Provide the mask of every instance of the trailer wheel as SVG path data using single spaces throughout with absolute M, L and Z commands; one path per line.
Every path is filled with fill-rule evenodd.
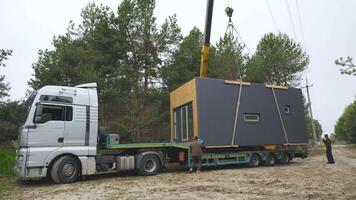
M 261 160 L 259 156 L 257 155 L 259 154 L 253 154 L 250 159 L 249 164 L 250 167 L 252 168 L 260 166 L 261 162 Z
M 266 166 L 271 166 L 275 165 L 276 161 L 276 158 L 274 154 L 272 153 L 268 153 L 267 156 L 265 163 Z
M 139 173 L 144 176 L 149 176 L 157 174 L 158 171 L 160 166 L 160 163 L 158 159 L 155 155 L 147 155 L 142 158 L 142 159 L 139 166 Z
M 290 158 L 289 153 L 285 152 L 282 153 L 282 154 L 280 163 L 283 164 L 288 164 L 290 162 Z
M 52 180 L 56 183 L 69 183 L 73 182 L 77 180 L 79 175 L 79 165 L 77 161 L 74 157 L 70 156 L 64 156 L 59 158 L 59 159 L 55 161 L 51 169 L 51 176 Z

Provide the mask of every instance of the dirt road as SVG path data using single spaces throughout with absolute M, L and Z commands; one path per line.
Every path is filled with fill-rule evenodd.
M 85 200 L 96 199 L 356 199 L 356 148 L 350 148 L 340 147 L 334 149 L 335 165 L 326 164 L 325 154 L 315 153 L 305 160 L 296 159 L 290 165 L 280 165 L 272 167 L 261 167 L 252 169 L 245 167 L 211 170 L 207 170 L 199 174 L 190 174 L 185 171 L 162 173 L 156 176 L 149 177 L 116 175 L 115 177 L 109 176 L 96 176 L 86 180 L 71 184 L 61 185 L 55 185 L 47 180 L 41 181 L 19 182 L 16 190 L 4 199 L 81 199 Z

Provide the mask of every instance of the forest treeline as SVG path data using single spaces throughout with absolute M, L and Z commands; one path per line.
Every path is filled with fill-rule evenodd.
M 82 21 L 77 24 L 70 22 L 65 34 L 54 36 L 53 41 L 53 48 L 40 50 L 38 54 L 38 60 L 32 65 L 34 73 L 28 84 L 32 90 L 36 90 L 46 85 L 61 85 L 72 86 L 84 83 L 93 82 L 98 83 L 100 114 L 100 125 L 108 127 L 111 133 L 119 133 L 125 142 L 141 142 L 153 140 L 167 141 L 169 134 L 169 93 L 184 83 L 199 75 L 200 56 L 203 34 L 196 26 L 190 30 L 189 34 L 183 35 L 175 14 L 166 18 L 163 24 L 159 26 L 154 15 L 155 1 L 124 0 L 114 12 L 108 6 L 89 3 L 81 12 Z M 280 34 L 267 33 L 260 40 L 253 55 L 247 53 L 240 41 L 231 32 L 220 37 L 217 43 L 211 45 L 208 73 L 208 77 L 234 80 L 241 77 L 243 80 L 261 83 L 268 82 L 279 85 L 300 86 L 301 74 L 306 68 L 309 63 L 309 58 L 299 43 L 295 42 L 287 34 Z M 0 141 L 16 139 L 17 127 L 23 121 L 26 111 L 20 102 L 2 101 L 0 111 Z M 0 100 L 7 96 L 8 86 L 0 77 Z M 6 54 L 0 62 L 4 64 L 7 57 L 11 56 L 11 52 L 2 50 Z M 310 118 L 306 115 L 309 133 L 311 133 Z M 19 110 L 15 112 L 10 112 L 16 104 Z M 316 120 L 318 127 L 318 135 L 322 132 L 320 125 Z M 9 118 L 17 113 L 17 117 Z M 10 124 L 5 124 L 10 120 Z

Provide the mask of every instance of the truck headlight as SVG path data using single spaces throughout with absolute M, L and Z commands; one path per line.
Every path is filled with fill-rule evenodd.
M 18 155 L 17 158 L 18 161 L 23 161 L 23 155 Z

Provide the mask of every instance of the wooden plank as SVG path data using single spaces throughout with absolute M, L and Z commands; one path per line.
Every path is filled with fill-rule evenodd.
M 266 150 L 275 150 L 276 146 L 277 145 L 268 145 L 264 146 Z
M 236 81 L 232 80 L 225 80 L 225 83 L 228 84 L 234 84 L 239 85 L 240 84 L 249 86 L 250 84 L 251 86 L 251 82 L 246 82 L 239 80 Z
M 197 106 L 196 87 L 196 83 L 195 79 L 192 79 L 175 90 L 170 93 L 170 121 L 171 129 L 170 127 L 171 133 L 171 142 L 175 141 L 174 140 L 174 125 L 173 110 L 178 107 L 179 107 L 188 103 L 192 103 L 193 115 L 193 134 L 194 136 L 198 136 L 198 119 Z
M 190 144 L 185 144 L 167 143 L 131 143 L 129 144 L 114 144 L 109 147 L 109 149 L 130 149 L 147 148 L 157 148 L 172 147 L 185 149 L 189 149 Z
M 275 85 L 269 84 L 265 84 L 265 87 L 269 88 L 280 89 L 284 89 L 285 90 L 289 88 L 286 86 Z
M 234 147 L 235 148 L 240 146 L 237 145 L 225 145 L 221 146 L 207 146 L 204 148 L 230 148 Z
M 308 145 L 308 143 L 290 143 L 288 144 L 284 144 L 284 146 L 293 146 L 304 145 Z

